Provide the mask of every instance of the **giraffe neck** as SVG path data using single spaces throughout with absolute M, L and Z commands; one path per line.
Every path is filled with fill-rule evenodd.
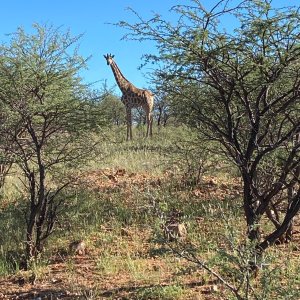
M 127 90 L 130 84 L 130 83 L 125 77 L 120 70 L 116 63 L 113 61 L 111 65 L 111 68 L 113 72 L 115 79 L 121 91 L 124 92 Z

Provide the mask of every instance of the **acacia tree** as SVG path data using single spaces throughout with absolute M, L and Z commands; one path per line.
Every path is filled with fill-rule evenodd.
M 72 37 L 69 32 L 62 32 L 57 28 L 35 24 L 33 34 L 26 34 L 22 28 L 12 35 L 9 43 L 1 46 L 0 51 L 0 81 L 1 121 L 0 127 L 1 135 L 1 149 L 5 150 L 22 171 L 23 175 L 21 179 L 24 185 L 27 197 L 24 211 L 26 222 L 26 256 L 28 260 L 38 255 L 43 249 L 46 240 L 53 231 L 59 212 L 65 201 L 58 195 L 70 182 L 66 179 L 57 180 L 55 185 L 53 180 L 59 176 L 57 172 L 60 166 L 67 166 L 73 163 L 78 163 L 79 158 L 87 157 L 87 153 L 91 150 L 92 142 L 83 141 L 86 130 L 90 130 L 87 115 L 88 115 L 87 90 L 82 83 L 78 73 L 85 65 L 85 59 L 78 55 L 76 45 L 80 37 Z
M 143 19 L 135 12 L 138 19 L 136 24 L 122 22 L 118 24 L 130 30 L 126 38 L 155 41 L 158 49 L 158 55 L 146 55 L 146 61 L 154 62 L 161 66 L 156 72 L 157 80 L 163 82 L 162 88 L 171 95 L 188 123 L 203 132 L 209 139 L 219 142 L 224 152 L 238 166 L 243 182 L 243 206 L 247 224 L 249 238 L 257 243 L 257 248 L 262 251 L 273 244 L 289 230 L 294 216 L 300 211 L 299 159 L 300 143 L 296 136 L 300 134 L 300 32 L 299 23 L 300 19 L 299 8 L 273 9 L 271 0 L 242 1 L 232 8 L 229 1 L 220 0 L 211 9 L 205 9 L 198 0 L 192 0 L 189 5 L 174 6 L 171 10 L 179 16 L 177 24 L 164 20 L 158 15 L 148 21 Z M 262 215 L 268 215 L 276 227 L 261 238 L 260 233 Z M 223 20 L 237 27 L 223 29 Z M 292 190 L 289 197 L 288 190 Z
M 118 126 L 122 125 L 126 123 L 126 116 L 125 109 L 123 104 L 118 97 L 111 92 L 109 92 L 104 94 L 101 100 L 98 105 L 98 109 L 103 112 L 102 113 L 106 120 L 109 124 Z

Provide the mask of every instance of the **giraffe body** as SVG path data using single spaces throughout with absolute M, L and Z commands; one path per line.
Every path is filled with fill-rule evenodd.
M 121 101 L 125 105 L 126 111 L 127 133 L 127 140 L 132 139 L 132 109 L 141 107 L 145 112 L 146 116 L 147 128 L 146 137 L 152 136 L 152 112 L 153 108 L 154 96 L 151 91 L 135 87 L 131 82 L 126 79 L 113 59 L 114 55 L 108 54 L 104 56 L 108 65 L 110 65 L 117 83 L 122 93 Z

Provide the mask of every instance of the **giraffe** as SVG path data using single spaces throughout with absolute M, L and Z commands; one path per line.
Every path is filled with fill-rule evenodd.
M 128 80 L 124 76 L 120 70 L 118 66 L 114 60 L 114 55 L 108 54 L 103 56 L 106 59 L 107 63 L 111 68 L 114 75 L 116 81 L 122 93 L 121 101 L 125 105 L 126 111 L 127 133 L 127 140 L 132 140 L 132 108 L 136 108 L 141 107 L 145 112 L 146 116 L 147 128 L 146 137 L 152 136 L 152 115 L 154 96 L 152 92 L 148 90 L 144 89 L 140 89 L 136 87 Z

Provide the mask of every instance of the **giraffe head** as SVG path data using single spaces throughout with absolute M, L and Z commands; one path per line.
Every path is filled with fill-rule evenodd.
M 108 55 L 104 55 L 105 60 L 106 58 L 107 64 L 107 65 L 111 65 L 113 61 L 114 55 L 110 54 L 106 54 Z

